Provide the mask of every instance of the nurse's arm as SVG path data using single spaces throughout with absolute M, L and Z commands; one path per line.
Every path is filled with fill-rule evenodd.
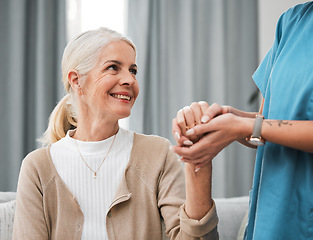
M 263 121 L 261 135 L 265 140 L 271 142 L 282 145 L 288 147 L 300 150 L 307 152 L 313 153 L 313 121 L 305 121 L 283 120 L 273 120 L 267 119 Z M 244 139 L 240 139 L 237 141 L 247 146 L 253 147 Z M 264 99 L 263 97 L 259 113 L 263 112 Z M 241 116 L 245 117 L 249 117 L 253 116 L 253 113 L 247 113 L 246 115 L 242 114 Z
M 305 121 L 283 120 L 273 120 L 267 119 L 263 121 L 261 135 L 266 141 L 282 145 L 288 147 L 300 150 L 307 152 L 313 153 L 313 121 Z

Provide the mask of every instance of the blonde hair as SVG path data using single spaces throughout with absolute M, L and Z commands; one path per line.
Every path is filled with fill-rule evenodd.
M 100 49 L 112 41 L 121 40 L 125 41 L 136 51 L 135 45 L 128 38 L 117 32 L 107 28 L 101 28 L 85 32 L 79 35 L 68 43 L 64 51 L 62 61 L 62 78 L 65 89 L 67 93 L 60 101 L 51 113 L 47 130 L 39 140 L 43 146 L 56 142 L 65 136 L 68 130 L 73 129 L 77 127 L 77 120 L 75 98 L 68 79 L 68 75 L 70 71 L 75 70 L 82 76 L 87 74 L 96 64 L 100 53 Z

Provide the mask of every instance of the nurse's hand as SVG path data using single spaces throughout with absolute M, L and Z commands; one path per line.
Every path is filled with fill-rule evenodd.
M 173 147 L 173 149 L 178 155 L 182 157 L 181 160 L 187 162 L 197 164 L 197 169 L 205 165 L 209 162 L 223 149 L 231 143 L 241 137 L 245 137 L 241 130 L 245 127 L 243 123 L 247 123 L 247 119 L 234 115 L 236 114 L 229 113 L 233 108 L 226 106 L 221 106 L 217 104 L 213 104 L 202 111 L 203 114 L 200 119 L 194 127 L 185 131 L 184 130 L 185 125 L 183 120 L 180 121 L 181 132 L 177 127 L 178 124 L 175 124 L 175 118 L 173 121 L 173 132 L 178 145 Z M 184 121 L 190 124 L 192 120 L 186 120 Z M 195 114 L 199 120 L 199 114 Z M 187 113 L 182 116 L 189 116 Z M 196 141 L 191 142 L 195 137 Z M 193 119 L 190 116 L 189 119 Z M 178 133 L 182 133 L 179 136 Z
M 178 145 L 172 147 L 173 151 L 180 156 L 182 161 L 191 163 L 196 164 L 197 168 L 200 168 L 205 165 L 213 159 L 217 154 L 231 143 L 239 139 L 247 137 L 252 132 L 253 124 L 253 119 L 249 118 L 239 117 L 235 115 L 230 113 L 226 113 L 215 117 L 208 122 L 207 123 L 198 125 L 186 132 L 187 136 L 194 136 L 203 135 L 200 140 L 196 143 L 189 147 Z

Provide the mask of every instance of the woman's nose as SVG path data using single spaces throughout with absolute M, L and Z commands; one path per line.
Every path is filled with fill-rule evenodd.
M 136 80 L 134 74 L 133 74 L 128 71 L 124 73 L 122 77 L 121 75 L 120 81 L 121 85 L 130 85 L 134 84 L 134 83 Z

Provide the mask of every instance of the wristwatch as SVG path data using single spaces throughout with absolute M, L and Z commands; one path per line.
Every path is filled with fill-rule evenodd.
M 261 132 L 262 124 L 264 117 L 263 115 L 259 114 L 257 114 L 255 120 L 253 131 L 251 136 L 246 139 L 247 142 L 252 145 L 256 146 L 260 146 L 264 145 L 265 141 L 261 136 Z

